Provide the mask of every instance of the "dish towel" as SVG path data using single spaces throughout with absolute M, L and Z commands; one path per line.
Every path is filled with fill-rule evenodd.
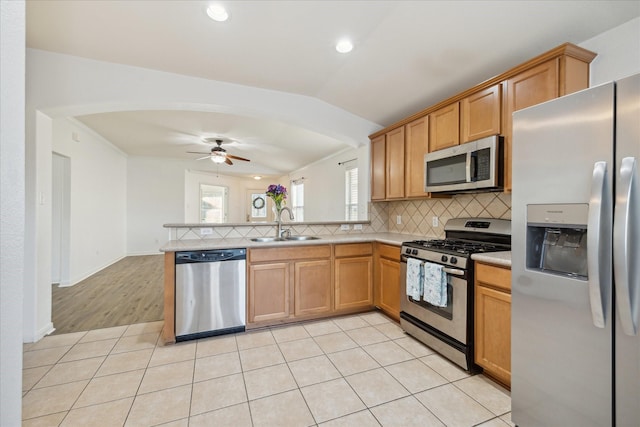
M 424 301 L 425 301 L 435 306 L 442 307 L 447 306 L 447 277 L 442 265 L 425 262 L 424 265 L 423 290 L 424 294 Z
M 407 261 L 406 284 L 406 294 L 416 301 L 420 301 L 423 291 L 422 268 L 423 262 L 419 260 L 412 258 L 408 258 Z

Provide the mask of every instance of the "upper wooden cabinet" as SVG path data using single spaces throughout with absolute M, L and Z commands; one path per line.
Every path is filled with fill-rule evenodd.
M 501 130 L 502 92 L 502 84 L 497 84 L 468 96 L 461 101 L 461 144 L 485 137 L 500 134 Z
M 589 64 L 595 55 L 587 51 L 581 50 L 574 53 L 583 55 L 578 58 L 568 55 L 558 56 L 527 69 L 511 77 L 505 81 L 506 92 L 504 114 L 506 119 L 504 128 L 505 148 L 505 164 L 504 179 L 506 192 L 511 190 L 512 131 L 512 114 L 516 111 L 587 88 L 589 84 Z
M 460 143 L 459 132 L 460 114 L 459 101 L 438 109 L 429 115 L 430 128 L 429 133 L 429 150 L 430 152 L 457 145 Z
M 405 170 L 404 174 L 405 182 L 405 197 L 409 198 L 422 197 L 426 197 L 430 194 L 424 192 L 425 183 L 424 180 L 424 155 L 428 153 L 429 133 L 429 119 L 427 115 L 410 123 L 405 126 Z
M 386 145 L 385 149 L 386 155 L 386 199 L 396 199 L 404 197 L 404 191 L 405 137 L 404 127 L 401 127 L 386 134 Z
M 398 140 L 402 128 L 406 134 L 405 143 L 404 172 L 406 176 L 403 198 L 430 196 L 426 193 L 419 194 L 421 185 L 417 184 L 417 168 L 424 167 L 416 154 L 418 147 L 413 145 L 413 133 L 418 134 L 422 131 L 421 125 L 428 127 L 428 151 L 431 152 L 499 133 L 504 136 L 504 182 L 506 191 L 511 191 L 511 175 L 512 113 L 520 109 L 587 88 L 589 83 L 589 64 L 597 54 L 572 44 L 566 43 L 460 93 L 423 110 L 371 135 L 372 153 L 372 200 L 400 199 L 399 183 L 395 183 L 394 191 L 389 188 L 388 159 L 381 160 L 381 153 L 388 154 L 391 147 L 384 146 L 389 143 L 389 134 L 394 133 Z M 395 152 L 395 166 L 399 165 L 399 154 Z M 428 123 L 414 124 L 428 116 Z
M 371 140 L 371 200 L 384 200 L 386 196 L 386 135 L 381 135 L 376 138 Z

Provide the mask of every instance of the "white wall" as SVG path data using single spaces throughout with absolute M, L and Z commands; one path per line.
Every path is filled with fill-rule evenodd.
M 22 355 L 23 302 L 24 268 L 25 194 L 24 171 L 25 156 L 24 152 L 25 124 L 24 108 L 25 68 L 25 2 L 20 0 L 1 0 L 0 5 L 0 219 L 0 239 L 2 246 L 0 253 L 0 426 L 19 426 L 21 421 Z
M 169 240 L 169 231 L 162 226 L 166 223 L 177 223 L 184 222 L 184 178 L 186 166 L 186 162 L 175 160 L 129 156 L 127 166 L 127 255 L 159 254 L 159 248 Z
M 369 196 L 368 190 L 370 162 L 368 145 L 357 148 L 347 149 L 298 170 L 289 175 L 289 180 L 293 181 L 304 177 L 305 204 L 304 215 L 304 221 L 322 221 L 329 217 L 333 220 L 345 217 L 345 176 L 346 165 L 337 164 L 355 158 L 358 169 L 359 189 L 359 219 L 368 219 L 367 211 Z M 333 203 L 326 203 L 329 199 Z
M 598 53 L 598 55 L 591 64 L 590 73 L 590 85 L 593 86 L 635 74 L 640 73 L 640 18 L 636 18 L 628 22 L 581 43 L 580 46 Z
M 127 252 L 126 241 L 127 223 L 126 219 L 127 169 L 127 155 L 106 140 L 75 120 L 62 118 L 53 120 L 53 151 L 70 159 L 69 273 L 67 277 L 62 277 L 61 285 L 72 285 L 126 256 Z

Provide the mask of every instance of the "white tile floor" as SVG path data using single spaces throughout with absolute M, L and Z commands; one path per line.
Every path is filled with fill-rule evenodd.
M 404 333 L 396 323 L 377 312 L 362 314 L 164 346 L 159 337 L 162 321 L 47 337 L 37 343 L 24 345 L 23 426 L 323 426 L 462 426 L 511 427 L 509 392 L 481 375 L 471 376 Z

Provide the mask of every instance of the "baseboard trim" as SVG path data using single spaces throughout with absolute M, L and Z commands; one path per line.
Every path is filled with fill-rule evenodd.
M 33 336 L 23 336 L 23 343 L 32 343 L 37 342 L 44 337 L 54 332 L 55 330 L 53 323 L 50 322 L 44 326 L 37 331 Z
M 85 274 L 79 278 L 67 281 L 63 281 L 63 282 L 59 284 L 59 287 L 70 287 L 75 285 L 89 277 L 106 268 L 125 258 L 126 255 L 119 257 L 104 265 L 90 272 Z

